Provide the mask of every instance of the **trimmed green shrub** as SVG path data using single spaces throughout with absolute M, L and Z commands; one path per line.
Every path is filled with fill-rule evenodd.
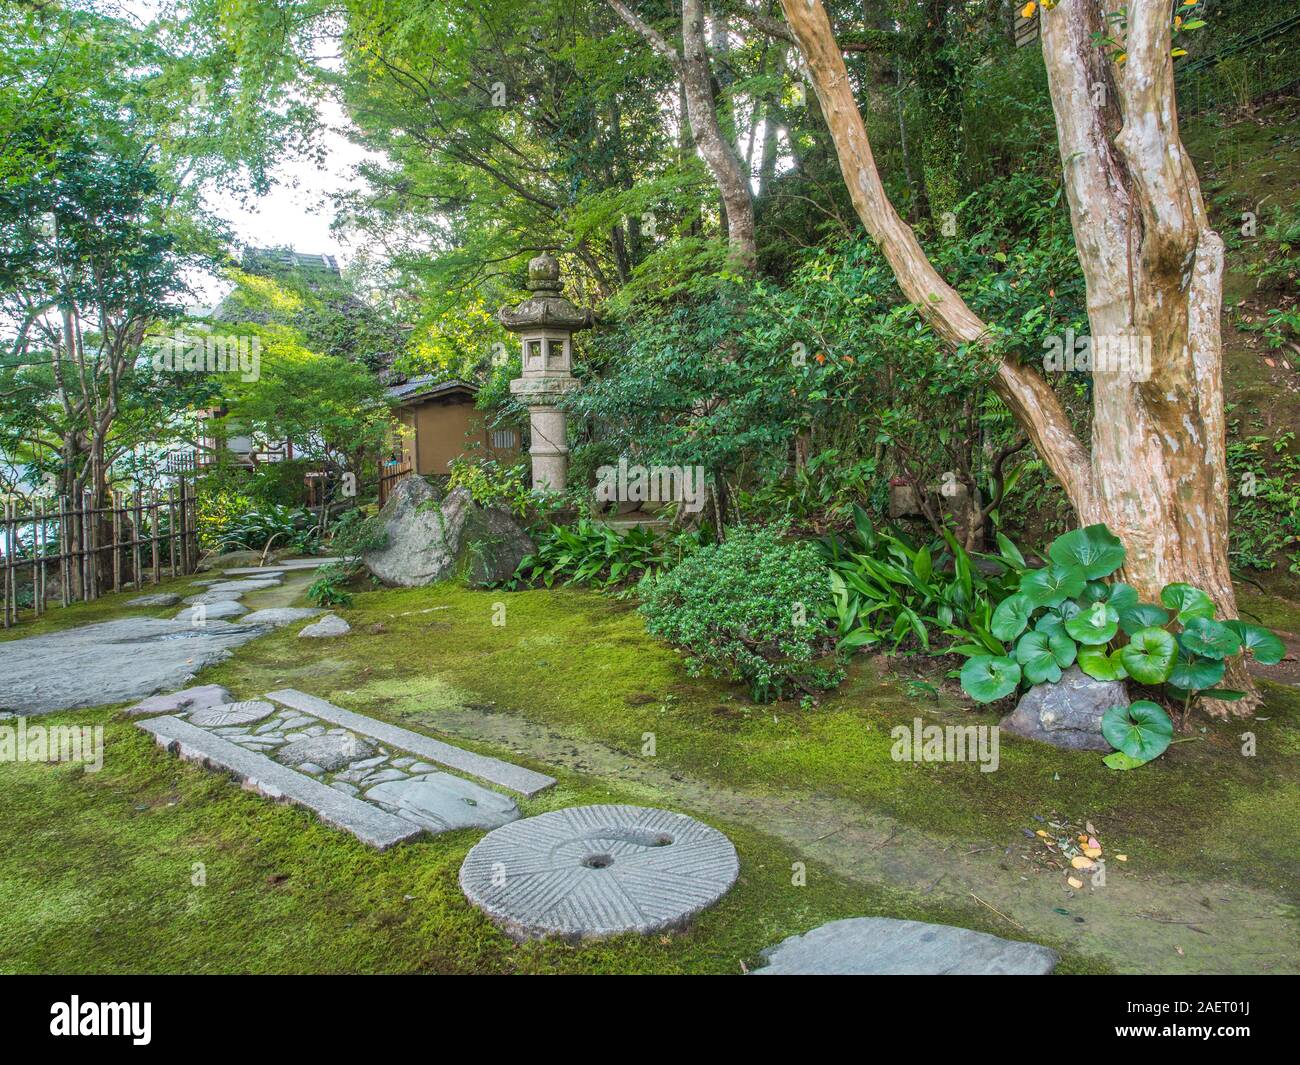
M 640 586 L 647 631 L 684 649 L 690 674 L 706 673 L 746 683 L 755 701 L 764 702 L 798 693 L 810 698 L 837 685 L 845 675 L 838 662 L 822 663 L 835 650 L 836 636 L 829 568 L 813 543 L 786 540 L 779 529 L 738 526 L 723 543 L 704 547 L 664 574 L 645 577 Z

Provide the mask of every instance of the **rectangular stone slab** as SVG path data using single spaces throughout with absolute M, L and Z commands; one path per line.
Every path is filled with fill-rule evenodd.
M 389 813 L 372 804 L 353 797 L 276 762 L 262 754 L 239 746 L 221 737 L 173 716 L 165 716 L 138 722 L 138 727 L 152 734 L 160 745 L 185 759 L 233 774 L 244 786 L 274 800 L 285 801 L 311 809 L 324 823 L 349 832 L 368 845 L 382 850 L 420 835 L 425 831 L 422 826 Z
M 491 757 L 464 750 L 420 734 L 340 708 L 322 699 L 294 689 L 285 689 L 267 693 L 266 698 L 334 723 L 454 770 L 468 774 L 529 797 L 555 784 L 555 778 Z

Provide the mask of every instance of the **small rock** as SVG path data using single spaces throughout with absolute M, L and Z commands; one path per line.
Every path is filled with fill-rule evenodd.
M 324 769 L 320 766 L 314 763 L 308 762 L 302 762 L 297 767 L 299 771 L 314 776 L 318 776 L 324 773 Z
M 271 608 L 252 612 L 242 619 L 241 623 L 245 625 L 274 626 L 281 626 L 316 616 L 322 612 L 316 609 L 304 608 Z
M 223 687 L 216 685 L 203 685 L 166 694 L 152 696 L 126 709 L 124 713 L 131 716 L 141 716 L 155 714 L 173 714 L 208 706 L 231 702 L 231 693 Z
M 300 739 L 287 744 L 277 753 L 277 758 L 285 764 L 294 765 L 304 762 L 314 763 L 326 771 L 335 771 L 356 760 L 372 756 L 374 752 L 374 746 L 349 733 L 339 736 L 330 735 Z
M 182 600 L 179 595 L 172 593 L 158 593 L 134 598 L 127 601 L 126 606 L 143 607 L 169 607 L 177 604 Z
M 1001 720 L 1000 728 L 1015 735 L 1072 750 L 1111 751 L 1111 745 L 1101 733 L 1101 721 L 1107 709 L 1116 704 L 1127 705 L 1129 701 L 1124 683 L 1120 681 L 1099 681 L 1084 674 L 1076 665 L 1064 671 L 1059 682 L 1034 685 L 1021 699 L 1014 711 Z
M 344 635 L 351 631 L 349 623 L 341 617 L 331 613 L 314 623 L 307 626 L 299 632 L 299 637 L 316 638 L 335 637 Z

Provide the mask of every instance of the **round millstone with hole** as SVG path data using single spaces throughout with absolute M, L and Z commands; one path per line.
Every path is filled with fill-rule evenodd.
M 193 724 L 207 728 L 248 724 L 261 720 L 274 712 L 275 708 L 271 703 L 259 700 L 249 700 L 202 707 L 191 712 L 188 720 Z
M 492 831 L 468 853 L 460 871 L 460 884 L 468 899 L 515 939 L 560 936 L 574 941 L 629 932 L 646 934 L 683 925 L 693 915 L 713 904 L 729 890 L 739 873 L 735 848 L 722 833 L 692 818 L 664 810 L 622 805 L 598 805 L 565 809 L 517 821 Z

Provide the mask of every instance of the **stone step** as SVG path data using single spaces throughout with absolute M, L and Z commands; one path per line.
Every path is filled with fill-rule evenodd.
M 138 727 L 152 734 L 159 745 L 187 760 L 230 773 L 246 787 L 276 801 L 284 801 L 310 809 L 325 823 L 349 832 L 368 845 L 382 850 L 420 835 L 426 830 L 422 826 L 392 814 L 280 764 L 262 754 L 235 744 L 211 732 L 170 715 L 137 722 Z
M 266 698 L 409 752 L 453 770 L 471 775 L 528 797 L 532 796 L 556 783 L 555 778 L 491 757 L 468 751 L 415 732 L 343 709 L 315 696 L 293 689 L 283 689 L 267 693 Z
M 228 577 L 258 576 L 273 572 L 280 573 L 288 571 L 318 568 L 341 560 L 339 556 L 319 556 L 321 557 L 289 559 L 262 567 L 239 567 L 221 570 Z

